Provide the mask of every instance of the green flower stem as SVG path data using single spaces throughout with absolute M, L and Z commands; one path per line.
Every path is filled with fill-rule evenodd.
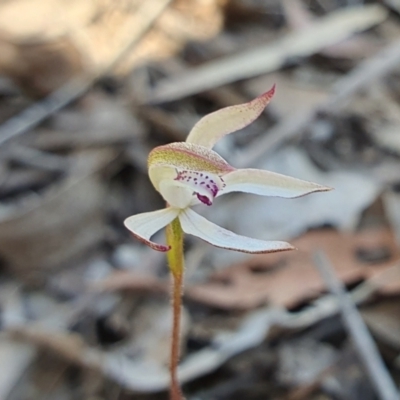
M 184 267 L 183 244 L 183 232 L 178 218 L 177 218 L 168 225 L 166 230 L 167 244 L 172 247 L 167 254 L 168 262 L 172 277 L 172 297 L 173 319 L 171 346 L 170 367 L 170 376 L 171 380 L 170 391 L 170 400 L 184 400 L 178 378 L 177 371 L 180 355 L 180 325 L 181 319 L 182 297 Z

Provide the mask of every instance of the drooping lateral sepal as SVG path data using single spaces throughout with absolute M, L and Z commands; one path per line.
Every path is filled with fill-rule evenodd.
M 128 218 L 124 221 L 124 225 L 129 229 L 134 236 L 142 242 L 155 250 L 165 252 L 169 250 L 169 246 L 164 245 L 153 242 L 150 239 L 154 234 L 166 226 L 178 216 L 180 210 L 169 207 L 161 210 L 134 215 Z
M 217 225 L 212 223 L 189 208 L 180 213 L 179 218 L 183 232 L 196 236 L 217 247 L 247 253 L 251 253 L 255 254 L 276 252 L 295 249 L 288 243 L 280 241 L 266 241 L 255 239 L 249 237 L 238 235 Z

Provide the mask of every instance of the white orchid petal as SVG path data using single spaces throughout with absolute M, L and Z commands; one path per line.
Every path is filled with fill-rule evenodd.
M 263 111 L 272 98 L 275 90 L 275 85 L 272 89 L 253 100 L 243 104 L 227 107 L 205 116 L 195 124 L 188 136 L 186 142 L 203 146 L 211 149 L 219 139 L 228 134 L 236 131 L 245 127 L 254 121 Z
M 178 216 L 180 210 L 170 207 L 161 210 L 134 215 L 128 218 L 124 222 L 126 228 L 130 230 L 135 237 L 153 249 L 164 252 L 169 250 L 171 247 L 150 241 L 151 236 L 152 236 L 171 222 Z
M 233 192 L 243 192 L 256 194 L 266 196 L 273 196 L 291 198 L 302 196 L 314 192 L 327 191 L 332 189 L 315 183 L 302 180 L 269 171 L 256 169 L 238 169 L 223 176 L 226 187 L 218 194 L 223 194 Z
M 189 206 L 192 200 L 193 196 L 193 190 L 189 187 L 183 183 L 173 180 L 167 179 L 160 182 L 159 187 L 160 193 L 169 205 L 176 208 L 181 209 L 185 208 Z
M 157 191 L 160 191 L 160 182 L 164 180 L 173 180 L 176 178 L 177 174 L 177 169 L 173 166 L 164 165 L 160 166 L 150 166 L 148 172 L 150 180 Z
M 217 247 L 248 253 L 268 253 L 294 249 L 295 248 L 288 243 L 279 241 L 265 241 L 238 235 L 232 232 L 212 223 L 192 210 L 188 208 L 179 215 L 181 226 L 184 232 L 198 237 L 211 244 Z

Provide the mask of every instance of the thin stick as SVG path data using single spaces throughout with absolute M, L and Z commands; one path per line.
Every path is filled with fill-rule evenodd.
M 337 277 L 331 264 L 325 254 L 321 251 L 317 251 L 314 255 L 314 261 L 322 277 L 332 294 L 336 295 L 343 321 L 347 330 L 353 341 L 359 357 L 363 364 L 381 400 L 399 400 L 399 393 L 383 362 L 375 343 L 372 338 L 350 295 L 346 291 L 342 283 Z
M 97 79 L 113 70 L 123 59 L 141 39 L 169 4 L 173 0 L 146 0 L 137 12 L 141 15 L 140 22 L 134 26 L 129 40 L 107 65 L 100 71 L 93 76 L 83 75 L 75 77 L 41 101 L 35 103 L 16 116 L 9 119 L 0 127 L 0 146 L 13 138 L 26 132 L 36 126 L 41 122 L 75 100 L 86 93 L 92 86 Z

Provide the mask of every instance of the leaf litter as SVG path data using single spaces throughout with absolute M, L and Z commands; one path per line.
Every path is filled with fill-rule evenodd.
M 312 255 L 317 248 L 323 249 L 370 329 L 391 376 L 398 380 L 399 231 L 398 202 L 398 107 L 400 89 L 398 71 L 400 26 L 396 1 L 361 3 L 355 8 L 338 1 L 287 2 L 285 9 L 279 2 L 257 3 L 245 0 L 209 0 L 152 2 L 142 7 L 134 0 L 113 5 L 107 0 L 71 3 L 61 20 L 45 17 L 64 5 L 62 0 L 30 3 L 20 0 L 1 4 L 0 98 L 0 254 L 1 258 L 0 301 L 1 313 L 0 364 L 4 373 L 0 382 L 1 399 L 143 398 L 148 400 L 166 398 L 169 320 L 167 293 L 170 287 L 163 258 L 145 250 L 122 229 L 122 220 L 129 215 L 163 207 L 161 199 L 152 194 L 144 173 L 147 153 L 154 146 L 184 139 L 186 132 L 201 116 L 222 107 L 246 101 L 275 82 L 278 90 L 276 100 L 255 125 L 224 140 L 217 149 L 234 165 L 265 168 L 335 187 L 328 195 L 286 201 L 233 195 L 226 204 L 202 211 L 224 227 L 255 237 L 291 240 L 299 250 L 288 254 L 238 258 L 221 251 L 210 251 L 194 240 L 187 240 L 187 274 L 180 374 L 190 398 L 373 399 L 374 390 L 338 317 L 342 309 L 316 271 Z

